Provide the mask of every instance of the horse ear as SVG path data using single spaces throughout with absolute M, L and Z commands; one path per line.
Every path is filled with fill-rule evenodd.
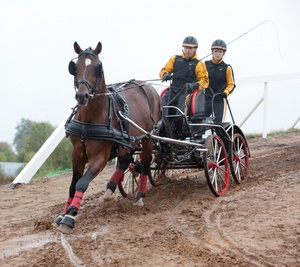
M 70 74 L 74 76 L 75 76 L 76 72 L 76 66 L 75 62 L 71 61 L 69 63 L 68 69 Z
M 74 43 L 74 49 L 77 54 L 79 54 L 83 51 L 80 47 L 76 41 Z
M 98 42 L 97 46 L 94 50 L 94 52 L 96 55 L 100 54 L 100 53 L 102 50 L 102 46 L 101 42 Z

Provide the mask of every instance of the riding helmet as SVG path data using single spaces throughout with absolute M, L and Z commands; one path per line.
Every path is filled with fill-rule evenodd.
M 188 45 L 196 45 L 194 46 L 198 47 L 198 42 L 196 38 L 192 36 L 188 36 L 183 40 L 183 44 L 182 44 L 183 46 Z
M 211 49 L 220 49 L 225 51 L 227 50 L 227 46 L 225 42 L 223 40 L 219 39 L 215 40 L 212 44 Z

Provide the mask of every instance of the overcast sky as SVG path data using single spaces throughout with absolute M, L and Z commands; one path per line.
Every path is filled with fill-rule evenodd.
M 194 35 L 199 41 L 198 55 L 200 59 L 210 54 L 211 43 L 216 39 L 223 39 L 226 43 L 236 40 L 228 46 L 228 51 L 224 59 L 231 64 L 237 77 L 300 71 L 299 63 L 300 23 L 300 0 L 253 0 L 249 1 L 231 0 L 188 0 L 148 0 L 105 1 L 95 0 L 11 0 L 0 2 L 0 28 L 1 38 L 0 61 L 1 89 L 0 140 L 11 144 L 16 132 L 15 128 L 22 118 L 40 122 L 48 122 L 55 126 L 61 123 L 75 105 L 73 81 L 67 70 L 68 62 L 76 56 L 72 46 L 76 40 L 82 48 L 93 47 L 100 41 L 103 47 L 100 57 L 103 64 L 107 83 L 114 83 L 128 80 L 133 78 L 149 80 L 158 78 L 158 72 L 172 55 L 181 53 L 181 45 L 185 36 Z M 267 19 L 267 21 L 251 31 L 250 30 Z

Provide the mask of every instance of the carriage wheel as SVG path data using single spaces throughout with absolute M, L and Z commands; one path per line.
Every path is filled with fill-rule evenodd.
M 225 146 L 220 137 L 213 134 L 208 136 L 205 142 L 205 147 L 209 150 L 203 153 L 204 159 L 204 166 L 206 178 L 208 184 L 210 189 L 215 196 L 219 196 L 223 195 L 226 191 L 228 187 L 229 183 L 229 174 L 228 159 Z
M 139 183 L 139 172 L 136 171 L 135 168 L 136 169 L 135 165 L 139 156 L 137 155 L 133 155 L 134 162 L 129 164 L 128 168 L 125 170 L 124 175 L 124 179 L 118 184 L 118 188 L 122 196 L 126 198 L 128 196 L 135 196 L 133 195 L 137 192 Z M 117 158 L 116 161 L 115 165 L 117 166 Z
M 231 154 L 232 154 L 231 158 L 230 163 L 231 172 L 235 182 L 239 184 L 246 180 L 247 179 L 248 165 L 249 164 L 248 159 L 248 154 L 247 145 L 244 138 L 240 134 L 236 133 L 233 137 L 232 149 Z
M 152 186 L 157 186 L 165 184 L 167 181 L 166 176 L 167 170 L 165 168 L 161 168 L 161 170 L 157 165 L 156 167 L 158 168 L 154 168 L 156 169 L 150 171 L 148 177 L 150 182 Z
M 150 182 L 152 186 L 159 186 L 167 183 L 168 181 L 168 176 L 167 178 L 168 172 L 168 171 L 165 166 L 165 163 L 161 155 L 160 154 L 156 155 L 152 154 L 152 158 L 151 169 L 148 175 L 149 182 Z
M 134 163 L 131 163 L 128 168 L 124 173 L 124 177 L 123 181 L 118 184 L 118 188 L 120 192 L 123 197 L 132 196 L 137 192 L 139 181 L 139 173 L 134 170 Z

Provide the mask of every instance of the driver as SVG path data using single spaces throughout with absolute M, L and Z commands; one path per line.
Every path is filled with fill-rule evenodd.
M 188 36 L 183 40 L 182 47 L 183 45 L 182 55 L 173 55 L 159 73 L 159 77 L 164 81 L 172 80 L 170 85 L 170 89 L 166 91 L 162 98 L 162 102 L 163 106 L 170 106 L 168 105 L 176 106 L 187 115 L 186 103 L 188 103 L 191 96 L 191 93 L 195 90 L 203 90 L 208 87 L 209 83 L 208 73 L 204 62 L 197 59 L 198 55 L 196 54 L 198 46 L 198 42 L 196 38 L 192 36 Z

